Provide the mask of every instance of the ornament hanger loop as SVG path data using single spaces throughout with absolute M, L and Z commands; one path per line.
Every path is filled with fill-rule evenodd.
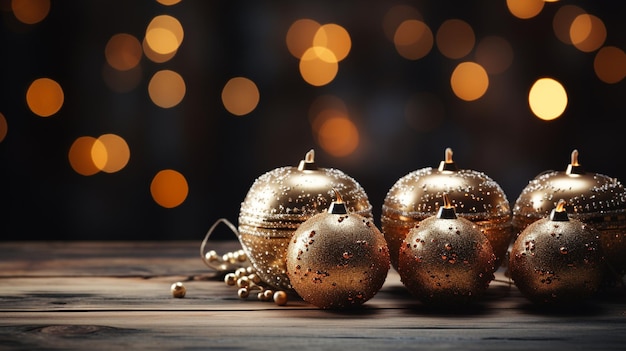
M 235 270 L 238 268 L 250 266 L 250 263 L 244 250 L 242 249 L 233 252 L 229 252 L 221 256 L 220 256 L 213 250 L 206 252 L 206 245 L 209 238 L 219 224 L 223 223 L 228 226 L 231 231 L 238 237 L 238 232 L 236 227 L 231 222 L 224 218 L 220 218 L 213 224 L 206 234 L 200 246 L 200 255 L 204 263 L 210 268 L 219 273 Z

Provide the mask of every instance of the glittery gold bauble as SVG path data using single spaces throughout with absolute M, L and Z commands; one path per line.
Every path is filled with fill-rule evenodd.
M 446 194 L 444 198 L 446 204 L 440 207 L 438 214 L 422 220 L 411 229 L 403 242 L 399 252 L 398 272 L 402 282 L 412 294 L 425 304 L 440 305 L 461 305 L 466 304 L 480 297 L 494 278 L 494 265 L 495 257 L 490 243 L 486 237 L 473 222 L 457 216 Z
M 516 239 L 512 247 L 509 262 L 509 270 L 511 278 L 522 294 L 534 303 L 543 304 L 557 304 L 577 302 L 590 296 L 596 292 L 602 280 L 603 270 L 603 261 L 598 234 L 593 228 L 576 219 L 570 218 L 564 208 L 565 203 L 563 199 L 552 212 L 550 216 L 536 221 L 525 228 Z
M 431 216 L 436 215 L 439 208 L 443 203 L 443 194 L 447 193 L 456 210 L 456 214 L 475 223 L 488 239 L 496 256 L 495 267 L 499 266 L 505 256 L 512 238 L 510 205 L 505 194 L 498 184 L 484 173 L 472 170 L 458 170 L 452 159 L 452 152 L 448 147 L 445 157 L 438 169 L 425 168 L 414 171 L 399 179 L 390 189 L 387 194 L 382 207 L 382 231 L 388 243 L 391 254 L 391 261 L 394 267 L 398 268 L 398 252 L 403 240 L 414 225 Z
M 371 207 L 366 193 L 357 181 L 339 170 L 330 168 L 318 168 L 314 161 L 314 153 L 311 149 L 297 167 L 286 166 L 274 169 L 262 175 L 255 180 L 241 205 L 238 229 L 239 239 L 250 261 L 263 282 L 276 288 L 288 291 L 292 290 L 286 273 L 285 260 L 285 251 L 294 232 L 301 224 L 314 215 L 325 211 L 334 199 L 333 188 L 342 193 L 345 204 L 350 211 L 368 218 L 372 218 Z
M 371 220 L 355 213 L 350 213 L 340 199 L 333 203 L 326 213 L 317 214 L 302 224 L 296 231 L 288 247 L 286 258 L 287 270 L 291 284 L 298 295 L 304 300 L 320 308 L 327 309 L 339 309 L 359 306 L 373 297 L 380 289 L 384 283 L 390 266 L 389 252 L 384 237 Z
M 549 215 L 559 199 L 566 200 L 565 208 L 570 217 L 581 221 L 594 227 L 599 232 L 602 249 L 606 260 L 612 271 L 622 275 L 626 273 L 626 211 L 626 192 L 623 186 L 617 179 L 601 174 L 585 172 L 578 162 L 578 151 L 574 150 L 571 155 L 571 162 L 565 171 L 547 171 L 537 176 L 525 187 L 516 201 L 513 210 L 513 225 L 515 233 L 519 233 L 532 223 Z

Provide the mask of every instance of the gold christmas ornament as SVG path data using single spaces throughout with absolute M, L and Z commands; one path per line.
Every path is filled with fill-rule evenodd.
M 330 205 L 327 212 L 315 215 L 300 225 L 294 234 L 287 248 L 286 259 L 287 270 L 292 287 L 303 300 L 323 309 L 339 309 L 360 306 L 374 296 L 380 289 L 384 283 L 390 268 L 389 251 L 383 235 L 370 219 L 350 211 L 337 192 L 337 200 Z
M 390 188 L 383 203 L 381 220 L 383 233 L 388 243 L 391 254 L 391 261 L 394 267 L 398 269 L 398 254 L 403 241 L 412 228 L 426 218 L 436 215 L 439 208 L 443 203 L 443 193 L 448 194 L 457 215 L 473 222 L 482 231 L 489 241 L 496 257 L 494 264 L 496 268 L 502 263 L 512 239 L 511 218 L 511 212 L 509 202 L 504 192 L 498 184 L 484 173 L 472 170 L 463 169 L 459 170 L 452 159 L 452 150 L 448 147 L 445 152 L 445 161 L 441 161 L 437 170 L 429 167 L 414 171 L 401 178 Z
M 571 162 L 564 171 L 546 171 L 531 180 L 518 197 L 513 208 L 513 217 L 512 222 L 515 233 L 519 233 L 532 223 L 549 215 L 559 199 L 565 199 L 565 208 L 570 217 L 581 221 L 594 227 L 599 232 L 602 250 L 609 266 L 613 272 L 622 275 L 626 272 L 626 210 L 626 192 L 622 184 L 616 179 L 602 174 L 585 172 L 583 168 L 578 161 L 579 152 L 574 149 L 571 155 Z
M 287 166 L 274 169 L 262 175 L 255 180 L 242 203 L 239 216 L 238 237 L 250 261 L 258 274 L 264 282 L 276 288 L 288 291 L 292 290 L 285 266 L 285 251 L 294 232 L 303 222 L 327 209 L 333 200 L 333 188 L 343 193 L 345 205 L 351 212 L 372 219 L 372 207 L 364 190 L 356 180 L 337 169 L 317 167 L 314 158 L 314 151 L 310 150 L 297 167 Z
M 559 304 L 577 302 L 590 296 L 597 291 L 602 280 L 603 270 L 603 261 L 598 234 L 592 227 L 578 220 L 569 217 L 565 209 L 566 201 L 562 199 L 548 217 L 536 221 L 527 226 L 516 239 L 512 247 L 509 262 L 509 270 L 511 278 L 522 294 L 534 303 L 543 304 Z
M 467 219 L 457 216 L 448 196 L 443 194 L 444 205 L 440 206 L 438 214 L 422 220 L 411 229 L 403 242 L 399 252 L 398 271 L 402 282 L 412 294 L 425 304 L 440 305 L 461 305 L 469 303 L 482 295 L 494 278 L 495 258 L 490 242 L 474 223 Z

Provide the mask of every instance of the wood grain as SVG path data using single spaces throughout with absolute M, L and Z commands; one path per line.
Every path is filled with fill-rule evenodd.
M 540 308 L 530 304 L 500 270 L 482 299 L 468 308 L 451 310 L 428 308 L 412 297 L 404 287 L 395 271 L 390 271 L 385 284 L 377 295 L 360 308 L 346 311 L 324 311 L 291 296 L 286 307 L 252 298 L 239 299 L 235 288 L 225 284 L 220 276 L 209 271 L 200 258 L 198 242 L 0 242 L 0 349 L 7 350 L 165 349 L 219 349 L 228 350 L 289 349 L 323 350 L 340 349 L 389 350 L 423 349 L 432 350 L 546 350 L 550 349 L 623 350 L 626 346 L 626 298 L 621 287 L 606 290 L 586 303 L 561 309 Z M 172 298 L 170 284 L 181 280 L 188 290 L 185 298 Z M 218 242 L 211 245 L 220 253 L 239 248 L 236 242 Z

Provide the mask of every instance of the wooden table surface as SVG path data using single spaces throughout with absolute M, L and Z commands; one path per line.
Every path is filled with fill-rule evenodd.
M 532 306 L 499 270 L 483 298 L 467 309 L 443 311 L 425 307 L 407 292 L 395 271 L 391 270 L 382 289 L 359 309 L 347 311 L 323 311 L 292 296 L 285 307 L 253 298 L 239 299 L 235 287 L 226 285 L 222 277 L 211 272 L 200 259 L 200 242 L 0 242 L 0 350 L 176 349 L 246 350 L 250 349 L 347 350 L 403 350 L 410 349 L 445 350 L 626 350 L 626 299 L 623 287 L 606 290 L 586 303 L 557 310 Z M 224 241 L 209 244 L 220 254 L 240 248 L 238 242 Z M 184 298 L 173 298 L 169 287 L 180 280 L 188 290 Z

